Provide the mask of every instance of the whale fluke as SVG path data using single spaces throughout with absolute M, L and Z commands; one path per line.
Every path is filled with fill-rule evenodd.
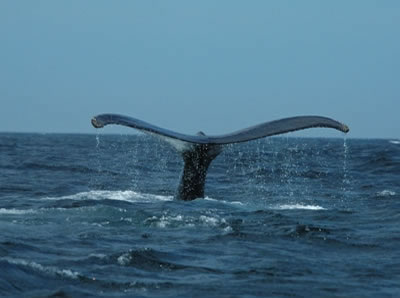
M 223 149 L 223 145 L 244 142 L 275 135 L 311 128 L 322 127 L 335 129 L 345 133 L 349 132 L 348 126 L 330 118 L 318 116 L 301 116 L 282 119 L 264 123 L 228 134 L 216 136 L 208 136 L 201 132 L 196 135 L 188 135 L 161 128 L 138 119 L 116 114 L 102 114 L 92 118 L 91 123 L 96 128 L 101 128 L 109 124 L 113 124 L 125 126 L 137 129 L 149 134 L 159 137 L 173 146 L 182 155 L 184 162 L 184 167 L 176 197 L 183 200 L 192 200 L 200 197 L 204 197 L 204 188 L 205 180 L 208 168 L 213 159 L 218 156 Z

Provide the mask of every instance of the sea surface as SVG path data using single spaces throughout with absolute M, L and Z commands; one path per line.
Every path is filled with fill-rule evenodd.
M 400 140 L 365 140 L 338 138 L 300 138 L 296 137 L 270 138 L 226 147 L 223 153 L 212 163 L 207 178 L 205 198 L 189 202 L 175 200 L 174 196 L 183 163 L 179 154 L 158 139 L 143 135 L 115 135 L 21 134 L 1 133 L 0 138 L 0 297 L 400 297 Z

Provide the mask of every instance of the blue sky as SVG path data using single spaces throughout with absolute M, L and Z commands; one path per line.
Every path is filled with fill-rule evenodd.
M 295 115 L 322 115 L 332 117 L 349 125 L 351 129 L 349 137 L 374 138 L 400 138 L 400 1 L 340 1 L 118 1 L 10 1 L 0 1 L 0 131 L 21 132 L 60 132 L 95 133 L 89 122 L 93 115 L 106 112 L 126 114 L 182 133 L 196 133 L 199 129 L 209 134 L 225 133 L 262 122 Z M 317 129 L 300 135 L 341 137 L 340 132 Z M 124 128 L 106 128 L 106 132 L 131 132 Z

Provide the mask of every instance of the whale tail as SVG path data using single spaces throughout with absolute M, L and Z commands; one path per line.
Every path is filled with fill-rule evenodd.
M 182 200 L 192 200 L 197 198 L 204 197 L 204 187 L 208 168 L 211 163 L 223 150 L 223 145 L 244 142 L 266 137 L 285 133 L 309 128 L 320 127 L 332 128 L 347 133 L 349 130 L 348 126 L 330 118 L 317 116 L 303 116 L 287 118 L 264 123 L 228 134 L 217 136 L 208 136 L 201 132 L 196 135 L 188 135 L 179 133 L 159 127 L 137 119 L 121 115 L 113 114 L 102 114 L 92 118 L 91 123 L 96 128 L 101 128 L 109 124 L 113 124 L 125 126 L 137 129 L 154 136 L 159 137 L 174 147 L 181 155 L 184 161 L 184 167 L 181 176 L 180 183 L 178 187 L 176 197 Z

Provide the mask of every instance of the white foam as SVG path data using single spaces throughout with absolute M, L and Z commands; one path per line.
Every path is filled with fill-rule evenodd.
M 326 208 L 316 205 L 311 205 L 293 204 L 284 204 L 282 205 L 278 205 L 274 207 L 273 208 L 273 209 L 284 210 L 326 210 Z
M 49 200 L 64 200 L 68 199 L 73 200 L 114 200 L 132 202 L 144 202 L 165 201 L 169 201 L 173 200 L 173 196 L 167 196 L 150 194 L 142 193 L 137 192 L 128 190 L 124 191 L 93 191 L 95 190 L 87 192 L 83 192 L 72 195 L 57 197 L 46 197 L 42 199 Z
M 132 256 L 128 253 L 125 253 L 120 256 L 119 256 L 117 260 L 120 265 L 124 266 L 128 265 L 131 260 L 132 260 Z
M 212 226 L 216 226 L 219 222 L 219 218 L 213 217 L 203 215 L 202 214 L 199 218 L 201 222 L 205 223 L 207 225 Z
M 219 200 L 211 198 L 207 196 L 203 199 L 206 200 L 216 202 L 232 205 L 245 205 L 242 202 L 238 201 L 233 201 Z
M 90 253 L 88 257 L 90 258 L 92 257 L 94 258 L 103 259 L 107 258 L 107 255 L 106 254 L 96 253 L 92 253 L 91 255 Z
M 164 215 L 158 219 L 156 218 L 158 217 L 153 216 L 152 219 L 157 221 L 156 225 L 161 228 L 165 228 L 170 225 L 177 224 L 175 223 L 180 223 L 184 222 L 184 219 L 182 215 L 172 216 L 168 216 Z
M 177 215 L 173 216 L 169 215 L 162 215 L 161 217 L 153 216 L 146 219 L 144 223 L 150 224 L 159 228 L 174 227 L 178 226 L 182 227 L 182 226 L 190 228 L 195 227 L 199 225 L 207 227 L 224 227 L 225 230 L 229 226 L 226 220 L 217 216 L 200 215 L 198 218 L 190 216 Z
M 231 233 L 233 230 L 231 226 L 227 226 L 222 230 L 226 233 Z
M 64 278 L 75 279 L 79 278 L 80 274 L 71 270 L 67 269 L 59 269 L 55 267 L 51 266 L 44 266 L 38 263 L 32 261 L 28 261 L 23 259 L 6 257 L 2 257 L 0 260 L 4 260 L 10 264 L 12 264 L 20 266 L 28 267 L 36 271 L 37 271 L 53 276 L 60 276 Z
M 21 209 L 17 209 L 11 208 L 13 209 L 0 208 L 0 214 L 7 215 L 22 215 L 36 213 L 36 211 L 31 209 L 25 209 L 27 210 Z
M 396 194 L 396 192 L 394 191 L 388 190 L 384 190 L 375 194 L 380 197 L 382 197 L 395 196 Z
M 400 144 L 400 140 L 390 140 L 389 142 L 393 144 Z

